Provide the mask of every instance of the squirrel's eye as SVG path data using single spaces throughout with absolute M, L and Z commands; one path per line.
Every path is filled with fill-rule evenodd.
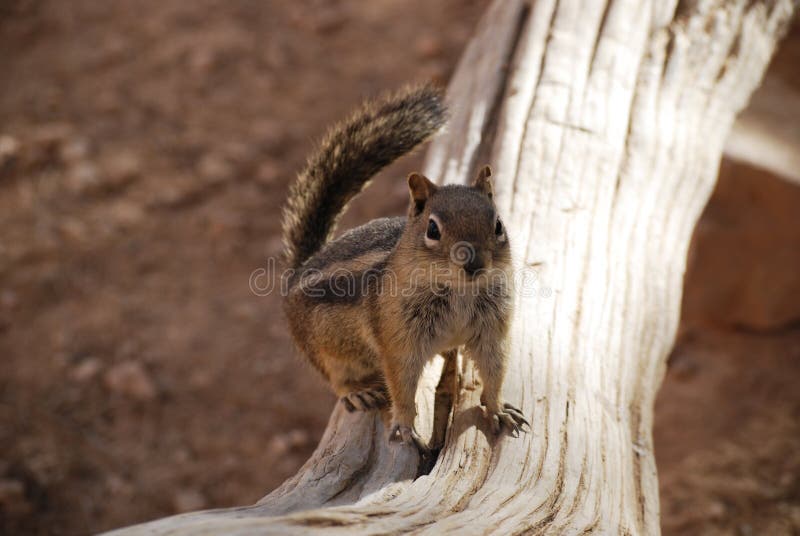
M 495 230 L 495 234 L 496 236 L 500 236 L 503 234 L 504 230 L 503 231 L 503 226 L 499 218 L 496 222 Z
M 436 222 L 431 218 L 428 223 L 426 234 L 426 238 L 437 241 L 441 239 L 441 235 L 440 230 Z

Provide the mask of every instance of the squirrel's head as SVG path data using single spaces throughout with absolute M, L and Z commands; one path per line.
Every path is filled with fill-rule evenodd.
M 457 278 L 472 281 L 481 274 L 486 274 L 495 269 L 506 270 L 510 265 L 510 247 L 505 227 L 498 214 L 494 203 L 490 166 L 484 166 L 470 186 L 456 185 L 437 186 L 424 176 L 417 173 L 409 174 L 408 181 L 411 197 L 408 222 L 405 233 L 418 255 L 443 272 L 446 280 L 448 272 Z

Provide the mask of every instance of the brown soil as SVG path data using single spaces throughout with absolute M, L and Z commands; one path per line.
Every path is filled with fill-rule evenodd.
M 315 447 L 334 401 L 322 381 L 293 354 L 275 294 L 259 298 L 250 291 L 249 275 L 279 253 L 279 210 L 289 181 L 323 128 L 365 97 L 411 80 L 448 77 L 486 2 L 465 0 L 294 1 L 230 0 L 165 1 L 9 0 L 0 4 L 0 337 L 0 534 L 84 534 L 192 509 L 252 503 L 293 473 Z M 800 304 L 796 259 L 800 248 L 800 189 L 741 166 L 726 164 L 718 190 L 699 228 L 687 282 L 686 319 L 657 407 L 656 445 L 661 477 L 665 533 L 778 534 L 800 530 L 800 396 L 794 387 L 800 371 Z M 345 226 L 380 215 L 400 214 L 405 204 L 404 185 L 395 179 L 420 164 L 419 154 L 392 167 L 347 215 Z

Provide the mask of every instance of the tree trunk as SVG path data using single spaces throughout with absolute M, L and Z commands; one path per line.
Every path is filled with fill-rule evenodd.
M 610 1 L 496 0 L 482 20 L 451 83 L 449 93 L 453 115 L 446 132 L 432 143 L 425 174 L 445 182 L 465 182 L 485 162 L 494 166 L 496 197 L 511 238 L 519 273 L 511 358 L 503 395 L 531 417 L 532 432 L 519 438 L 492 438 L 479 406 L 478 378 L 470 362 L 461 359 L 443 374 L 441 358 L 428 368 L 418 397 L 419 429 L 445 443 L 431 472 L 416 479 L 418 460 L 414 449 L 386 443 L 383 419 L 377 414 L 349 414 L 337 405 L 319 447 L 300 472 L 254 506 L 181 515 L 123 530 L 124 534 L 285 534 L 310 532 L 387 534 L 400 532 L 476 534 L 550 533 L 657 534 L 659 530 L 658 490 L 652 438 L 653 402 L 678 325 L 684 269 L 692 230 L 712 190 L 727 133 L 761 77 L 794 6 L 792 1 Z
M 768 74 L 747 108 L 737 119 L 724 147 L 726 156 L 766 170 L 786 180 L 800 184 L 800 105 L 800 91 L 777 76 Z

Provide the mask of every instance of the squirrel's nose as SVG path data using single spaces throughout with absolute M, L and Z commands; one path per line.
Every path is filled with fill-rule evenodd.
M 485 265 L 483 261 L 480 257 L 476 256 L 465 263 L 463 267 L 467 274 L 472 275 L 483 269 Z

